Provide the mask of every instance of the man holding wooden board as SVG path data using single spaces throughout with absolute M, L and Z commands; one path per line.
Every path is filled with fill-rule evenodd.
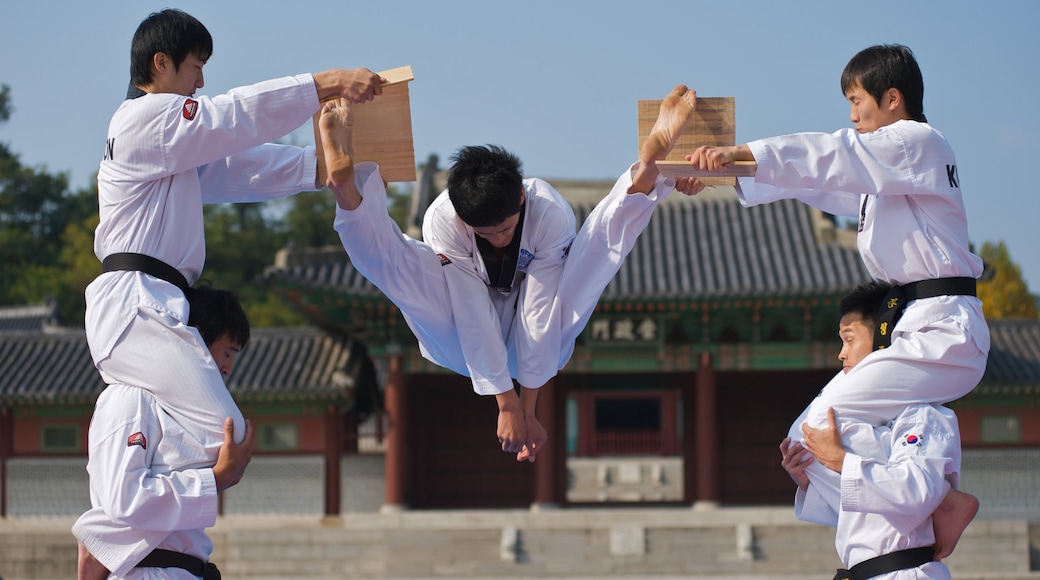
M 203 24 L 184 11 L 169 9 L 150 14 L 139 26 L 130 45 L 130 91 L 111 119 L 98 175 L 99 224 L 95 234 L 94 252 L 103 263 L 103 273 L 86 288 L 86 335 L 93 360 L 105 382 L 155 401 L 192 438 L 173 471 L 179 485 L 158 485 L 140 469 L 122 466 L 139 465 L 140 455 L 154 453 L 143 436 L 120 441 L 115 436 L 124 425 L 91 425 L 90 460 L 104 447 L 115 469 L 90 472 L 91 505 L 102 510 L 112 524 L 76 527 L 76 536 L 103 566 L 119 577 L 196 577 L 183 568 L 134 567 L 157 548 L 179 553 L 179 559 L 205 565 L 213 546 L 204 529 L 215 524 L 219 493 L 242 476 L 238 468 L 230 479 L 214 469 L 220 453 L 244 443 L 245 465 L 252 450 L 250 432 L 199 332 L 189 325 L 188 287 L 199 279 L 204 266 L 203 203 L 260 202 L 320 188 L 315 149 L 267 143 L 295 130 L 320 108 L 320 99 L 336 96 L 360 104 L 382 93 L 381 76 L 367 69 L 334 69 L 261 82 L 212 97 L 194 95 L 204 84 L 203 68 L 213 52 L 213 39 Z M 225 419 L 235 444 L 225 448 Z

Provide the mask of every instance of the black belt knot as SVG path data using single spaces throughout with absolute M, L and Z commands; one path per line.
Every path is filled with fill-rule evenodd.
M 898 551 L 868 559 L 847 570 L 839 568 L 833 580 L 866 580 L 887 573 L 905 569 L 915 568 L 934 560 L 934 551 L 932 546 L 928 546 Z
M 103 272 L 122 271 L 139 271 L 168 282 L 180 288 L 187 298 L 189 292 L 189 286 L 186 279 L 177 269 L 162 261 L 148 255 L 133 253 L 116 253 L 108 256 L 103 260 Z
M 221 580 L 221 574 L 215 564 L 203 561 L 196 557 L 178 552 L 161 549 L 155 549 L 136 565 L 137 568 L 168 568 L 173 567 L 183 569 L 196 576 L 205 580 Z
M 874 337 L 873 350 L 878 350 L 886 348 L 891 345 L 891 334 L 896 324 L 910 301 L 921 298 L 927 298 L 948 295 L 957 295 L 976 296 L 976 279 L 968 277 L 949 277 L 919 281 L 899 286 L 893 286 L 886 295 L 881 310 L 878 314 Z

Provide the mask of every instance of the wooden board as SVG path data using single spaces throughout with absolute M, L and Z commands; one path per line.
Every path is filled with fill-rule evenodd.
M 699 177 L 706 185 L 735 185 L 734 177 L 747 175 L 735 171 L 747 171 L 747 168 L 739 169 L 734 168 L 734 173 L 726 172 L 712 173 L 710 178 L 703 175 L 707 172 L 698 172 L 685 162 L 685 156 L 691 154 L 698 146 L 735 146 L 735 99 L 731 97 L 698 97 L 694 116 L 687 125 L 665 161 L 682 163 L 659 163 L 662 174 L 672 177 L 684 176 Z M 656 122 L 662 100 L 639 100 L 638 105 L 638 152 Z M 683 163 L 687 169 L 683 172 Z M 750 175 L 754 175 L 753 166 Z
M 685 160 L 679 161 L 658 161 L 658 167 L 662 175 L 673 178 L 680 177 L 695 177 L 708 184 L 724 184 L 707 181 L 724 178 L 726 182 L 724 185 L 732 185 L 734 177 L 754 177 L 758 165 L 753 161 L 737 161 L 720 171 L 704 171 L 696 169 Z
M 410 109 L 409 82 L 414 79 L 410 65 L 378 73 L 387 81 L 383 86 L 383 93 L 370 102 L 350 106 L 355 113 L 353 136 L 355 162 L 372 161 L 379 164 L 381 177 L 388 182 L 416 182 L 416 161 L 414 151 Z

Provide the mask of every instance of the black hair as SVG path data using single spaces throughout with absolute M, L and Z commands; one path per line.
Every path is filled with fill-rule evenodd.
M 173 61 L 175 72 L 190 54 L 197 54 L 201 60 L 207 61 L 213 53 L 213 43 L 212 36 L 201 22 L 189 14 L 177 9 L 166 9 L 151 14 L 141 22 L 132 39 L 130 73 L 132 86 L 147 86 L 153 81 L 151 64 L 154 54 L 161 52 L 167 54 Z
M 197 327 L 207 347 L 225 335 L 244 349 L 250 338 L 250 327 L 248 319 L 236 294 L 232 291 L 216 289 L 207 285 L 196 285 L 190 289 L 187 297 L 189 302 L 189 316 L 188 325 Z
M 463 222 L 472 227 L 486 227 L 500 224 L 510 217 L 519 213 L 523 191 L 522 164 L 518 157 L 496 145 L 462 147 L 451 158 L 452 166 L 448 169 L 447 180 L 448 194 L 457 214 Z
M 908 114 L 914 121 L 927 122 L 923 108 L 923 100 L 924 86 L 922 73 L 912 51 L 904 45 L 892 44 L 872 46 L 857 53 L 847 64 L 841 76 L 841 88 L 843 95 L 847 95 L 850 89 L 858 85 L 874 98 L 876 102 L 880 105 L 886 91 L 893 87 L 900 91 Z
M 843 317 L 851 312 L 860 314 L 864 321 L 875 322 L 882 307 L 886 295 L 892 286 L 886 282 L 876 281 L 859 285 L 841 299 L 839 306 L 839 315 Z

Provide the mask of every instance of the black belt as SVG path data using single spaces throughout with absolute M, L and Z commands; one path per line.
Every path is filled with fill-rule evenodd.
M 857 564 L 848 570 L 842 569 L 838 570 L 833 580 L 865 580 L 894 571 L 918 567 L 934 560 L 934 551 L 932 545 L 889 553 L 866 560 Z
M 103 261 L 103 272 L 122 271 L 140 271 L 173 284 L 182 290 L 186 297 L 189 292 L 189 286 L 184 276 L 175 268 L 158 259 L 143 254 L 129 253 L 117 253 L 107 256 Z
M 205 580 L 220 580 L 221 576 L 218 568 L 213 564 L 192 556 L 178 552 L 160 549 L 155 549 L 136 565 L 137 568 L 180 568 L 186 570 L 190 573 Z
M 959 295 L 976 296 L 976 279 L 968 277 L 951 277 L 925 280 L 898 286 L 893 286 L 886 295 L 877 319 L 874 336 L 873 350 L 878 350 L 889 347 L 891 343 L 891 333 L 909 302 L 919 298 L 926 298 L 949 295 Z

